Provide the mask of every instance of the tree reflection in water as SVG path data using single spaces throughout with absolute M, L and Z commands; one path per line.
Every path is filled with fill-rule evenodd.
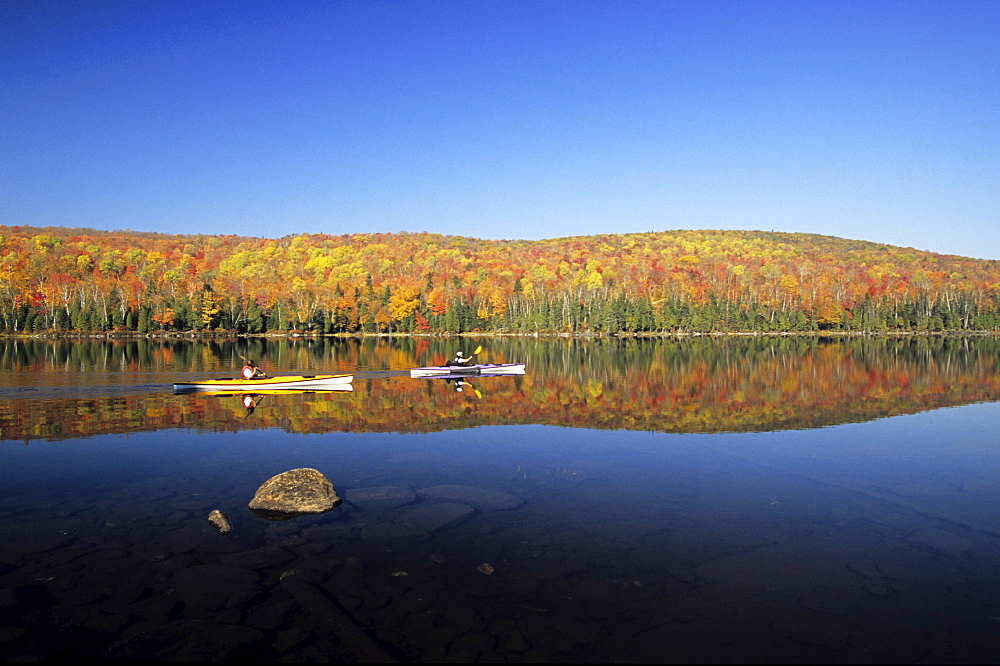
M 222 431 L 279 427 L 292 432 L 427 432 L 484 425 L 529 424 L 684 433 L 745 432 L 818 427 L 998 399 L 998 341 L 992 338 L 954 337 L 853 338 L 835 339 L 781 337 L 665 340 L 545 340 L 503 339 L 485 341 L 483 356 L 491 362 L 526 362 L 525 376 L 479 378 L 466 392 L 436 380 L 410 379 L 405 373 L 411 367 L 442 362 L 456 344 L 443 340 L 393 339 L 223 342 L 157 341 L 8 341 L 0 345 L 0 363 L 6 382 L 0 416 L 4 439 L 23 441 L 181 427 Z M 266 410 L 226 397 L 202 395 L 172 396 L 167 389 L 172 381 L 235 370 L 248 345 L 273 368 L 290 371 L 355 372 L 353 392 L 282 393 L 269 398 Z

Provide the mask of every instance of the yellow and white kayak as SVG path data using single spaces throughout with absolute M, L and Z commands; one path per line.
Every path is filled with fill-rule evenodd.
M 183 382 L 177 382 L 173 384 L 174 392 L 211 391 L 232 391 L 239 392 L 244 391 L 293 389 L 306 390 L 342 390 L 343 385 L 353 382 L 353 374 L 325 374 L 323 375 L 288 375 L 254 379 L 232 378 L 224 378 Z
M 288 396 L 300 394 L 313 394 L 323 392 L 353 392 L 353 386 L 349 384 L 330 384 L 319 387 L 302 389 L 267 389 L 255 388 L 236 390 L 228 388 L 224 389 L 175 390 L 175 393 L 191 393 L 196 392 L 200 395 L 205 396 L 227 397 L 252 395 L 257 396 Z

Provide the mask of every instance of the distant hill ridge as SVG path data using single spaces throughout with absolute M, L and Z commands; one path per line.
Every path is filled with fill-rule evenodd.
M 0 326 L 8 332 L 133 331 L 141 333 L 182 330 L 258 333 L 295 330 L 324 333 L 422 332 L 665 333 L 733 331 L 902 330 L 996 330 L 1000 321 L 1000 263 L 824 235 L 765 231 L 686 230 L 580 236 L 539 240 L 491 240 L 427 233 L 298 234 L 275 239 L 225 235 L 184 235 L 55 227 L 0 226 Z
M 392 237 L 440 240 L 458 239 L 489 244 L 543 244 L 584 241 L 590 239 L 643 239 L 658 238 L 680 242 L 710 237 L 728 238 L 734 241 L 753 238 L 788 244 L 803 244 L 812 248 L 824 247 L 835 250 L 854 250 L 889 249 L 906 253 L 915 253 L 996 263 L 994 260 L 981 260 L 870 241 L 855 240 L 823 234 L 753 230 L 675 230 L 570 236 L 538 240 L 499 239 L 493 240 L 467 236 L 447 235 L 428 232 L 360 232 L 349 234 L 290 234 L 275 238 L 226 234 L 172 234 L 161 232 L 133 231 L 128 229 L 114 230 L 103 230 L 79 227 L 0 225 L 0 236 L 31 237 L 38 235 L 48 235 L 66 240 L 76 238 L 116 238 L 140 247 L 149 242 L 201 242 L 208 238 L 219 239 L 237 243 L 284 242 L 297 237 L 334 242 L 346 242 L 353 239 L 388 238 Z

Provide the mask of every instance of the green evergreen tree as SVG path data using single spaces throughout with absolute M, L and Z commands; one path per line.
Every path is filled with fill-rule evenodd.
M 151 332 L 153 329 L 150 310 L 148 306 L 144 306 L 140 308 L 136 329 L 138 332 L 144 334 Z

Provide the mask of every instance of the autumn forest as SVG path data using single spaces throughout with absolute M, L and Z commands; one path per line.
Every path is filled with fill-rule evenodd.
M 896 331 L 1000 331 L 1000 263 L 819 235 L 748 231 L 670 231 L 526 241 L 491 240 L 423 233 L 329 235 L 305 234 L 274 239 L 209 235 L 174 235 L 52 227 L 0 226 L 0 333 L 65 335 L 100 332 L 147 334 L 186 332 L 229 334 L 303 333 L 310 334 L 416 333 L 668 334 L 721 332 Z

